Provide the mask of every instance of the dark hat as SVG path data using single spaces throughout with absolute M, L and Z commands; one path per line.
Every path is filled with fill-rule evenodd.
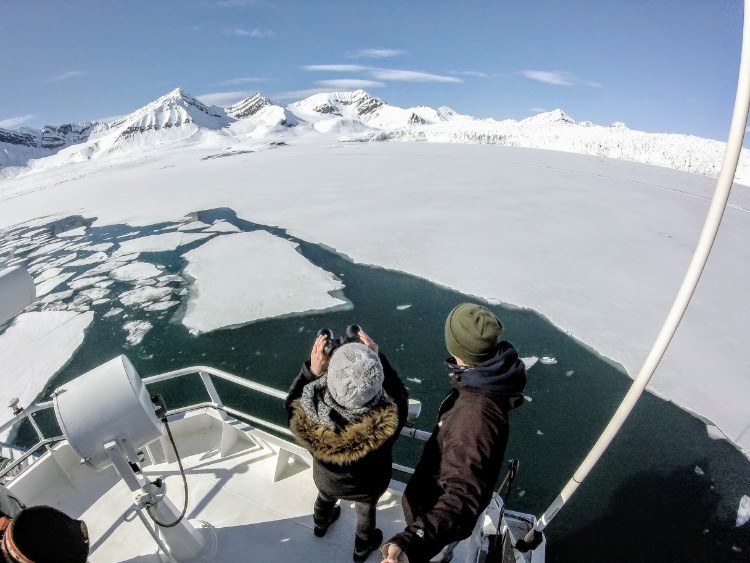
M 448 351 L 455 357 L 471 365 L 479 364 L 491 358 L 495 352 L 503 330 L 503 325 L 491 311 L 477 304 L 463 303 L 454 308 L 447 317 L 445 325 L 445 340 Z
M 11 522 L 2 539 L 2 553 L 7 561 L 32 561 L 38 563 L 86 563 L 89 552 L 89 540 L 87 528 L 84 522 L 70 517 L 53 507 L 41 505 L 23 509 Z
M 332 397 L 338 404 L 347 409 L 360 409 L 382 394 L 382 386 L 384 379 L 384 372 L 378 354 L 363 344 L 357 343 L 348 343 L 335 350 L 330 360 L 327 375 L 327 385 Z

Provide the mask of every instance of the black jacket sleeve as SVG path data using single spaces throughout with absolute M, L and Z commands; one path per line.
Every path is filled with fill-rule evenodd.
M 389 541 L 398 545 L 404 550 L 412 563 L 427 561 L 449 543 L 462 540 L 470 535 L 479 517 L 489 501 L 500 473 L 508 437 L 507 419 L 501 408 L 461 410 L 463 415 L 446 422 L 438 431 L 437 441 L 441 442 L 439 459 L 433 460 L 440 492 L 429 508 L 414 516 L 414 521 Z M 430 477 L 415 471 L 413 479 Z
M 287 416 L 287 420 L 290 420 L 293 414 L 292 409 L 292 403 L 302 395 L 302 391 L 305 386 L 317 378 L 310 369 L 310 362 L 308 359 L 302 366 L 298 375 L 292 383 L 284 403 L 284 408 Z

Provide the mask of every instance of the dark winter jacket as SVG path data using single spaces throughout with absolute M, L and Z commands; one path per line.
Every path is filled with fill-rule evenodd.
M 452 390 L 440 407 L 437 425 L 425 446 L 420 460 L 404 492 L 403 505 L 407 528 L 388 541 L 398 545 L 405 551 L 411 563 L 427 562 L 447 544 L 464 539 L 470 535 L 480 514 L 488 504 L 504 464 L 504 454 L 508 439 L 510 410 L 522 404 L 526 375 L 525 368 L 516 351 L 510 343 L 502 341 L 495 357 L 471 369 L 464 369 L 450 364 Z
M 300 404 L 299 398 L 305 385 L 315 380 L 316 376 L 310 370 L 309 361 L 303 365 L 300 373 L 291 386 L 285 405 L 290 427 L 298 442 L 313 454 L 313 478 L 318 489 L 330 496 L 351 500 L 364 500 L 379 496 L 386 490 L 391 478 L 392 449 L 401 429 L 405 424 L 408 411 L 408 393 L 396 372 L 383 354 L 378 354 L 384 369 L 383 388 L 388 397 L 386 402 L 366 414 L 360 419 L 351 423 L 341 420 L 342 431 L 337 431 L 315 423 L 306 415 Z

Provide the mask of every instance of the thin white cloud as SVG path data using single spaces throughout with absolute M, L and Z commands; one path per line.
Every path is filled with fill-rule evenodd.
M 549 84 L 566 86 L 583 85 L 593 87 L 601 87 L 601 84 L 581 79 L 571 73 L 563 71 L 551 71 L 529 70 L 524 70 L 519 73 L 528 79 Z
M 256 93 L 256 91 L 231 91 L 227 92 L 220 92 L 204 94 L 196 97 L 199 100 L 205 104 L 222 107 L 234 104 Z
M 88 72 L 84 71 L 68 71 L 55 76 L 48 79 L 48 82 L 54 82 L 66 80 L 68 79 L 85 75 Z
M 564 72 L 550 71 L 525 70 L 520 73 L 528 79 L 540 82 L 557 85 L 563 85 L 568 86 L 573 85 L 573 82 L 568 78 L 569 74 Z
M 318 84 L 324 87 L 340 90 L 346 90 L 372 88 L 378 88 L 385 87 L 385 83 L 377 81 L 353 79 L 337 79 L 335 80 L 328 80 L 318 81 Z
M 409 82 L 433 82 L 456 83 L 463 82 L 459 77 L 438 75 L 414 71 L 391 69 L 376 69 L 372 71 L 372 76 L 379 80 Z
M 31 114 L 26 115 L 14 117 L 3 120 L 0 120 L 0 128 L 9 129 L 17 128 L 18 127 L 34 118 L 35 116 Z
M 379 82 L 387 81 L 410 82 L 431 82 L 462 83 L 463 79 L 453 76 L 439 75 L 415 71 L 394 69 L 387 69 L 358 65 L 336 64 L 328 64 L 326 65 L 309 65 L 302 67 L 304 70 L 311 71 L 336 72 L 345 72 L 364 73 Z
M 233 86 L 242 84 L 267 82 L 269 80 L 264 78 L 247 77 L 240 78 L 230 79 L 217 83 L 218 86 Z
M 492 76 L 488 73 L 477 71 L 453 71 L 452 74 L 461 76 L 465 76 L 483 78 L 489 78 Z
M 302 68 L 307 71 L 340 72 L 365 72 L 373 69 L 370 67 L 358 65 L 336 64 L 325 64 L 323 65 L 311 65 L 303 66 Z
M 249 30 L 241 28 L 236 28 L 228 31 L 231 35 L 253 38 L 254 39 L 260 39 L 273 38 L 276 34 L 271 30 L 267 30 L 255 29 Z
M 534 114 L 545 113 L 549 111 L 545 108 L 541 107 L 531 107 L 533 108 L 529 108 L 529 113 Z
M 350 58 L 373 58 L 377 59 L 394 57 L 399 56 L 405 53 L 405 51 L 397 49 L 374 49 L 363 49 L 346 55 Z

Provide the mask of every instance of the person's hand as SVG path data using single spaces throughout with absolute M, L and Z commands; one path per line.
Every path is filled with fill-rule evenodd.
M 406 555 L 399 546 L 393 543 L 385 544 L 382 549 L 383 559 L 380 563 L 409 563 L 408 559 Z
M 320 377 L 327 371 L 330 358 L 325 352 L 324 348 L 328 339 L 323 335 L 317 337 L 311 350 L 310 363 L 310 370 L 316 377 Z
M 364 331 L 360 329 L 358 333 L 359 338 L 361 343 L 371 349 L 376 353 L 378 353 L 379 347 Z

